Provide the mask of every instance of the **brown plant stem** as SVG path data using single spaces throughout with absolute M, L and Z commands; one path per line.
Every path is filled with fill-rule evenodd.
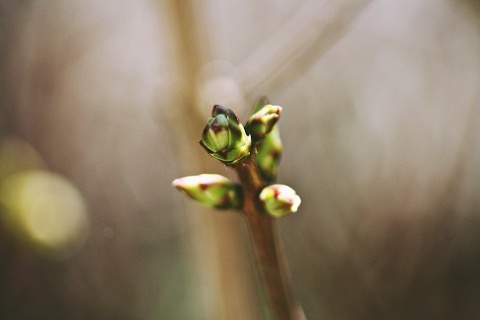
M 244 217 L 249 229 L 257 261 L 270 309 L 276 320 L 304 320 L 305 318 L 303 311 L 294 294 L 288 267 L 279 238 L 275 219 L 263 213 L 258 202 L 258 196 L 261 190 L 267 185 L 260 176 L 253 156 L 249 156 L 246 160 L 239 164 L 233 166 L 236 170 L 243 186 L 244 194 L 244 198 L 243 217 Z

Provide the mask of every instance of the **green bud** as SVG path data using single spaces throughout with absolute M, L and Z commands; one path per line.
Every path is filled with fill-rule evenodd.
M 262 190 L 259 196 L 260 201 L 264 206 L 265 211 L 271 216 L 278 218 L 297 211 L 300 204 L 302 203 L 300 198 L 293 189 L 285 185 L 278 184 L 274 184 L 266 187 Z
M 264 138 L 257 143 L 256 148 L 257 152 L 255 157 L 260 174 L 267 182 L 274 182 L 277 176 L 279 163 L 280 163 L 283 148 L 278 127 L 278 125 L 273 125 L 273 129 L 271 129 L 270 133 L 267 133 Z M 254 115 L 268 105 L 271 105 L 268 98 L 262 95 L 256 102 L 253 109 L 252 116 Z
M 206 127 L 203 131 L 200 143 L 205 150 L 214 158 L 226 164 L 234 164 L 244 159 L 250 154 L 251 142 L 251 137 L 247 135 L 244 128 L 233 111 L 220 105 L 215 105 L 212 111 L 212 117 L 208 119 Z
M 267 134 L 272 130 L 274 126 L 277 122 L 280 116 L 282 109 L 280 106 L 270 105 L 272 104 L 267 104 L 258 111 L 256 112 L 250 117 L 245 126 L 245 130 L 251 135 L 253 141 L 256 142 L 264 139 Z
M 259 171 L 262 177 L 267 181 L 272 182 L 276 179 L 278 171 L 278 167 L 281 159 L 283 148 L 279 130 L 276 125 L 271 132 L 265 136 L 265 138 L 258 143 L 256 149 L 257 149 L 256 160 Z
M 206 206 L 221 209 L 240 209 L 243 205 L 243 199 L 241 186 L 235 183 L 226 177 L 216 174 L 203 174 L 195 176 L 189 176 L 177 179 L 172 182 L 172 185 L 177 189 L 189 197 Z

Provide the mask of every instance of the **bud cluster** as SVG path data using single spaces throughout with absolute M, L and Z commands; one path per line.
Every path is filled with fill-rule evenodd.
M 250 156 L 254 158 L 256 167 L 261 177 L 267 186 L 261 191 L 258 200 L 264 209 L 264 213 L 277 218 L 292 212 L 296 212 L 301 202 L 300 197 L 288 186 L 276 184 L 268 185 L 276 180 L 280 160 L 283 148 L 278 128 L 276 125 L 282 112 L 282 107 L 270 104 L 267 98 L 261 98 L 254 107 L 253 113 L 244 126 L 232 110 L 219 105 L 215 105 L 202 133 L 200 143 L 209 155 L 227 165 L 235 165 L 244 161 Z M 243 193 L 240 185 L 222 176 L 213 174 L 203 174 L 196 176 L 184 177 L 173 181 L 173 186 L 191 198 L 209 207 L 225 209 L 241 209 L 243 205 Z

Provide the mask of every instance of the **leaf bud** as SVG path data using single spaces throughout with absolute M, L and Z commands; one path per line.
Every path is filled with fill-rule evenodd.
M 243 205 L 243 199 L 241 186 L 235 183 L 226 177 L 216 174 L 200 174 L 202 175 L 190 176 L 176 179 L 171 183 L 174 187 L 189 197 L 206 206 L 221 209 L 240 209 Z
M 279 106 L 267 104 L 258 111 L 253 114 L 246 123 L 245 128 L 246 132 L 251 135 L 253 142 L 257 142 L 265 138 L 266 135 L 272 130 L 279 119 L 282 111 L 282 108 Z
M 259 197 L 260 201 L 263 205 L 266 212 L 271 216 L 278 218 L 286 215 L 290 213 L 297 212 L 298 208 L 301 203 L 301 199 L 300 198 L 293 189 L 288 186 L 279 184 L 274 184 L 266 187 L 261 191 Z
M 244 128 L 233 111 L 220 105 L 215 105 L 212 111 L 212 117 L 208 119 L 207 124 L 202 133 L 200 144 L 212 157 L 226 164 L 234 164 L 245 159 L 250 154 L 251 142 L 251 137 L 247 135 Z

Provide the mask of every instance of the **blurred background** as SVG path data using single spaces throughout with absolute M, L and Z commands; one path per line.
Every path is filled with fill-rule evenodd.
M 480 39 L 480 6 L 477 0 L 438 0 L 252 1 L 96 0 L 78 1 L 0 0 L 0 319 L 270 319 L 257 279 L 245 225 L 236 213 L 205 210 L 190 202 L 171 187 L 173 178 L 207 172 L 234 177 L 234 173 L 210 158 L 197 143 L 213 104 L 225 104 L 245 120 L 255 100 L 262 94 L 285 109 L 280 123 L 285 150 L 278 180 L 295 188 L 303 200 L 299 213 L 278 220 L 296 291 L 309 319 L 480 319 Z

